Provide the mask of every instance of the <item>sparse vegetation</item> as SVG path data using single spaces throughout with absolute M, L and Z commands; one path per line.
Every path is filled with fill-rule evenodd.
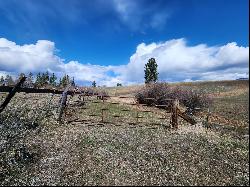
M 168 89 L 174 95 L 179 92 L 176 87 L 177 86 L 183 90 L 190 86 L 194 90 L 201 90 L 215 101 L 210 105 L 211 113 L 210 129 L 203 127 L 202 123 L 207 115 L 204 111 L 196 114 L 198 122 L 197 126 L 191 126 L 180 119 L 180 128 L 176 130 L 168 130 L 163 126 L 156 125 L 152 126 L 137 124 L 131 125 L 127 122 L 136 122 L 135 117 L 138 110 L 140 116 L 145 116 L 140 121 L 156 120 L 164 110 L 149 107 L 155 113 L 144 113 L 139 111 L 146 109 L 129 106 L 124 103 L 117 97 L 115 101 L 108 97 L 105 104 L 94 96 L 89 96 L 80 102 L 77 96 L 69 97 L 68 106 L 64 120 L 64 124 L 60 124 L 56 121 L 59 95 L 43 94 L 31 94 L 17 93 L 4 111 L 0 115 L 0 185 L 7 185 L 249 185 L 249 134 L 248 130 L 249 122 L 248 114 L 249 108 L 248 102 L 249 92 L 249 83 L 241 83 L 235 81 L 230 83 L 225 82 L 184 84 L 160 84 L 154 85 L 160 92 L 148 92 L 157 98 L 161 98 L 161 90 Z M 101 118 L 93 115 L 101 115 L 102 108 L 108 108 L 105 114 L 104 124 L 100 123 Z M 233 121 L 226 124 L 219 118 L 213 118 L 215 114 Z M 99 88 L 89 87 L 86 92 L 100 92 Z M 76 117 L 87 121 L 66 122 Z M 0 93 L 1 102 L 6 97 L 7 93 Z M 160 122 L 165 125 L 169 124 L 168 115 L 166 120 Z M 123 86 L 121 94 L 128 94 Z M 125 119 L 113 117 L 118 115 Z M 86 117 L 89 113 L 94 116 Z M 147 89 L 153 87 L 152 83 Z M 91 99 L 95 102 L 87 102 Z M 110 104 L 117 102 L 121 104 Z

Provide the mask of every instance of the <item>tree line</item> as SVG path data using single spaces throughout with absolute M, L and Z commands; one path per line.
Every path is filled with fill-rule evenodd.
M 42 72 L 44 73 L 39 72 L 36 74 L 36 78 L 34 78 L 33 73 L 30 72 L 27 76 L 25 83 L 27 87 L 40 87 L 49 85 L 54 87 L 58 86 L 59 87 L 64 87 L 70 83 L 75 86 L 74 76 L 72 79 L 66 73 L 57 83 L 57 78 L 55 74 L 54 73 L 50 74 L 47 70 L 46 72 Z M 153 83 L 157 82 L 158 78 L 158 74 L 157 68 L 158 66 L 155 59 L 151 57 L 145 65 L 144 69 L 145 77 L 144 75 L 145 80 L 145 84 Z M 10 75 L 6 75 L 6 77 L 2 76 L 0 78 L 0 85 L 4 85 L 8 86 L 16 84 L 16 83 L 21 77 L 26 76 L 24 73 L 20 73 L 18 79 L 14 80 L 12 76 Z M 96 81 L 92 81 L 92 87 L 96 87 L 97 86 Z M 121 83 L 117 83 L 117 87 L 122 86 L 122 84 Z
M 0 79 L 0 85 L 11 86 L 17 83 L 20 78 L 26 76 L 27 78 L 23 86 L 26 87 L 43 87 L 47 86 L 60 87 L 64 87 L 69 84 L 71 83 L 74 87 L 75 85 L 74 77 L 70 78 L 70 76 L 66 74 L 57 81 L 58 79 L 55 73 L 50 74 L 47 70 L 46 72 L 38 72 L 35 77 L 31 71 L 27 76 L 23 73 L 20 73 L 17 79 L 14 79 L 11 75 L 1 76 Z

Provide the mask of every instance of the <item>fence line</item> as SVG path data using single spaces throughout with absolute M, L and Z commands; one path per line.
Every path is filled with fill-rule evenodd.
M 67 104 L 67 95 L 79 95 L 83 98 L 78 98 L 78 102 L 86 103 L 88 101 L 95 103 L 99 103 L 102 104 L 101 111 L 101 115 L 93 114 L 89 114 L 88 117 L 101 117 L 100 123 L 105 123 L 105 118 L 110 117 L 105 113 L 110 110 L 108 108 L 102 107 L 107 104 L 115 105 L 119 105 L 121 102 L 105 101 L 112 97 L 124 99 L 129 98 L 135 98 L 131 96 L 107 96 L 99 94 L 92 92 L 92 94 L 88 92 L 84 91 L 75 91 L 77 90 L 71 91 L 69 84 L 64 91 L 58 90 L 45 89 L 25 88 L 21 88 L 22 83 L 25 81 L 26 77 L 23 77 L 17 84 L 16 86 L 12 87 L 0 86 L 0 92 L 9 92 L 9 94 L 6 98 L 3 104 L 2 103 L 0 113 L 6 107 L 8 103 L 15 94 L 16 92 L 35 93 L 45 93 L 62 94 L 58 109 L 59 109 L 58 121 L 61 123 L 63 114 L 67 117 L 67 113 L 66 111 L 69 106 Z M 156 118 L 154 119 L 161 120 L 167 120 L 166 113 L 171 113 L 170 121 L 171 127 L 177 129 L 178 127 L 178 117 L 182 118 L 192 125 L 196 123 L 193 118 L 181 112 L 179 108 L 179 101 L 171 99 L 165 99 L 170 102 L 170 104 L 164 105 L 153 105 L 156 107 L 164 107 L 164 116 Z M 134 103 L 123 103 L 127 105 L 135 106 L 136 112 L 135 122 L 131 122 L 134 124 L 145 123 L 138 120 L 145 117 L 139 115 L 139 113 L 152 113 L 152 111 L 147 109 L 148 110 L 139 110 L 139 106 L 149 106 L 146 104 L 140 104 L 138 102 Z M 132 111 L 128 109 L 119 109 L 119 115 L 113 115 L 112 117 L 120 119 L 125 119 L 121 115 L 121 111 L 125 112 L 126 111 Z M 147 100 L 155 100 L 155 98 L 144 98 Z M 74 119 L 82 121 L 87 119 Z M 88 99 L 89 95 L 92 99 L 89 100 Z M 87 109 L 86 106 L 81 109 Z M 68 121 L 75 122 L 72 119 Z M 93 99 L 95 97 L 96 95 L 96 99 Z M 120 121 L 123 122 L 125 121 Z
M 94 97 L 86 99 L 84 99 L 84 102 L 85 106 L 81 108 L 85 110 L 91 108 L 86 107 L 86 103 L 89 102 L 97 104 L 97 103 L 102 105 L 101 109 L 99 110 L 100 114 L 88 114 L 84 116 L 93 117 L 97 117 L 102 119 L 97 122 L 104 123 L 106 123 L 105 118 L 108 117 L 113 117 L 120 120 L 120 121 L 117 120 L 115 121 L 118 122 L 123 122 L 123 123 L 126 121 L 121 121 L 121 120 L 128 119 L 122 116 L 121 117 L 121 112 L 129 111 L 133 111 L 129 109 L 124 109 L 120 108 L 119 113 L 119 114 L 107 116 L 106 111 L 110 111 L 108 110 L 110 109 L 105 106 L 107 104 L 113 105 L 117 105 L 122 104 L 118 102 L 108 101 L 104 98 L 113 98 L 111 97 L 120 98 L 134 98 L 136 97 L 127 96 L 123 96 L 119 97 L 115 96 L 106 96 L 98 97 L 102 95 L 97 95 L 96 99 L 94 99 Z M 171 99 L 166 99 L 172 103 L 165 105 L 155 105 L 153 106 L 160 107 L 166 107 L 164 111 L 164 116 L 159 117 L 155 117 L 154 119 L 161 120 L 167 120 L 167 113 L 171 113 L 170 123 L 173 128 L 177 129 L 178 127 L 178 117 L 182 118 L 189 123 L 193 125 L 197 122 L 191 117 L 181 112 L 179 108 L 179 102 L 180 101 Z M 148 106 L 147 104 L 131 103 L 123 103 L 123 105 L 128 105 L 135 106 L 136 117 L 132 118 L 136 121 L 131 124 L 144 123 L 150 123 L 146 122 L 140 122 L 139 119 L 145 118 L 147 117 L 140 116 L 140 113 L 153 113 L 153 111 L 149 109 L 143 110 L 139 110 L 139 106 Z M 69 123 L 82 121 L 82 120 L 78 118 L 74 120 L 72 120 L 72 119 L 68 121 Z M 160 123 L 156 123 L 154 124 L 163 125 Z M 148 98 L 146 99 L 151 99 L 153 100 L 155 98 Z M 88 120 L 82 119 L 86 122 Z M 126 122 L 126 123 L 130 123 L 132 122 Z M 99 102 L 98 100 L 99 97 Z

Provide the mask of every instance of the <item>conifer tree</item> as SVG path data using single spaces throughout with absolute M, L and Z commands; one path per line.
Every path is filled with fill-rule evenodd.
M 96 84 L 95 79 L 92 83 L 92 87 L 96 87 Z
M 36 77 L 36 79 L 35 84 L 39 86 L 41 86 L 42 82 L 42 80 L 41 73 L 39 72 Z
M 151 58 L 149 59 L 147 64 L 145 64 L 145 70 L 144 68 L 145 76 L 145 82 L 146 84 L 149 83 L 155 82 L 154 83 L 158 80 L 158 76 L 157 67 L 158 66 L 154 58 Z
M 74 76 L 72 79 L 72 86 L 76 86 L 74 79 Z
M 0 81 L 0 85 L 4 84 L 4 78 L 5 77 L 1 76 Z
M 31 71 L 28 76 L 28 81 L 31 83 L 33 83 L 33 75 Z
M 52 86 L 56 86 L 56 82 L 57 78 L 53 72 L 51 77 L 50 75 L 49 82 Z
M 8 86 L 13 85 L 15 84 L 13 79 L 11 75 L 6 75 L 5 82 L 6 82 Z

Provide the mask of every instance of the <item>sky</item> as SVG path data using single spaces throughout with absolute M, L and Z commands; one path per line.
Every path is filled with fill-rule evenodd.
M 8 75 L 16 76 L 21 72 L 27 73 L 31 72 L 35 73 L 48 71 L 53 72 L 59 77 L 67 74 L 75 78 L 76 83 L 80 85 L 89 85 L 95 80 L 97 85 L 114 86 L 119 82 L 124 85 L 139 84 L 144 83 L 144 67 L 149 58 L 155 58 L 158 65 L 159 81 L 175 82 L 188 81 L 217 80 L 230 80 L 249 76 L 249 1 L 245 0 L 69 0 L 0 0 L 0 75 Z

